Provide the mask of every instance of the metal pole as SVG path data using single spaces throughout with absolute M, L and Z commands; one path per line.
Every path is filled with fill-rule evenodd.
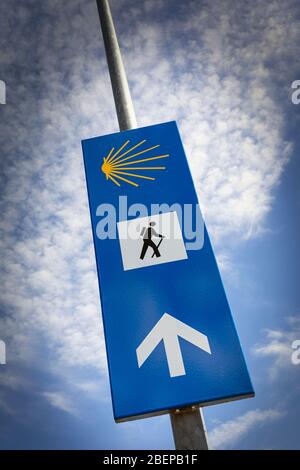
M 97 0 L 98 9 L 105 48 L 113 93 L 120 131 L 136 128 L 137 126 L 136 118 L 130 93 L 125 70 L 112 17 L 108 0 Z
M 202 410 L 196 407 L 193 407 L 188 409 L 176 410 L 170 413 L 170 416 L 176 450 L 208 450 L 207 435 Z
M 137 124 L 133 105 L 120 50 L 108 0 L 97 0 L 97 4 L 100 20 L 107 60 L 119 125 L 120 131 L 136 128 Z M 202 411 L 193 407 L 188 409 L 176 410 L 170 413 L 171 422 L 176 450 L 208 450 L 206 432 L 202 415 Z

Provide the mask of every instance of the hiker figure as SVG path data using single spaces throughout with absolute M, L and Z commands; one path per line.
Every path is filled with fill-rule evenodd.
M 158 246 L 153 242 L 152 237 L 154 236 L 158 238 L 164 238 L 164 236 L 160 234 L 157 233 L 153 227 L 155 224 L 155 222 L 151 222 L 150 221 L 149 226 L 145 231 L 145 227 L 142 231 L 143 239 L 143 246 L 140 257 L 143 260 L 148 249 L 150 246 L 153 250 L 153 256 L 160 257 L 161 255 L 158 249 Z

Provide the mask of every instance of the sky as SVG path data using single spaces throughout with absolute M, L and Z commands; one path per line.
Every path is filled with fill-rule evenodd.
M 244 1 L 110 0 L 139 127 L 173 120 L 177 121 L 214 249 L 256 394 L 254 398 L 204 408 L 209 446 L 216 449 L 282 449 L 299 448 L 300 392 L 300 367 L 291 362 L 293 340 L 300 339 L 299 247 L 300 165 L 300 106 L 292 103 L 292 81 L 299 79 L 300 5 L 297 0 Z M 80 140 L 119 131 L 118 127 L 95 0 L 11 0 L 0 4 L 0 79 L 6 83 L 6 104 L 0 104 L 0 248 L 0 339 L 6 342 L 7 353 L 6 364 L 0 366 L 0 449 L 170 449 L 174 447 L 169 417 L 164 416 L 118 424 L 114 423 L 111 403 L 95 261 Z

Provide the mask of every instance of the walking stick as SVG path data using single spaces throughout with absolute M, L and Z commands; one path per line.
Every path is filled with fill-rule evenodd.
M 161 238 L 161 239 L 158 245 L 157 246 L 157 250 L 161 244 L 163 240 L 163 238 Z M 152 257 L 153 258 L 155 253 L 156 252 L 153 252 Z

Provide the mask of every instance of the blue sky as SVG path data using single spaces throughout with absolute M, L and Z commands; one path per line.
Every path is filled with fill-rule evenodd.
M 255 389 L 257 398 L 205 408 L 204 413 L 211 447 L 223 449 L 270 448 L 299 448 L 298 427 L 299 417 L 300 367 L 291 364 L 291 341 L 300 338 L 299 250 L 299 125 L 300 107 L 291 103 L 291 83 L 299 78 L 300 3 L 292 0 L 261 2 L 210 1 L 112 0 L 111 2 L 139 125 L 144 126 L 175 119 L 178 123 Z M 1 257 L 0 338 L 7 343 L 7 364 L 0 367 L 0 448 L 173 448 L 169 416 L 118 424 L 113 423 L 94 256 L 81 150 L 81 139 L 114 132 L 118 129 L 97 14 L 94 0 L 11 1 L 0 5 L 0 42 L 1 58 L 0 79 L 6 82 L 8 103 L 0 105 Z

